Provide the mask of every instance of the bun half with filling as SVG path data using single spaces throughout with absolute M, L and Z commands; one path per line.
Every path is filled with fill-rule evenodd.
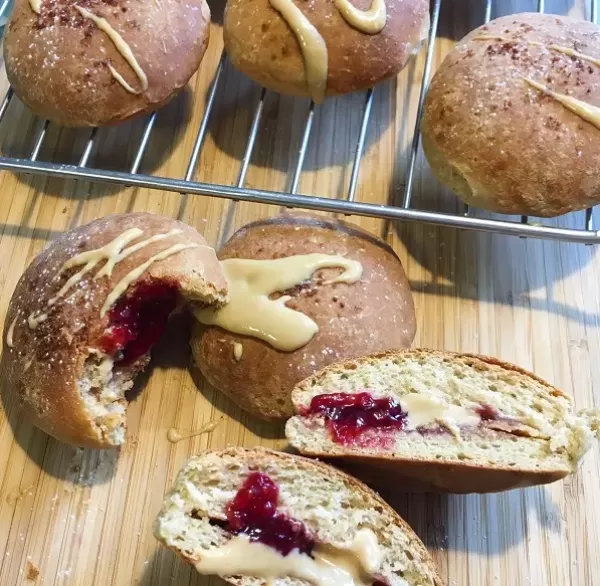
M 556 481 L 574 472 L 600 430 L 600 414 L 593 410 L 573 413 L 571 397 L 521 368 L 488 357 L 426 350 L 408 350 L 373 355 L 328 367 L 299 384 L 291 394 L 297 414 L 286 423 L 286 435 L 292 446 L 305 455 L 330 459 L 379 485 L 398 485 L 402 480 L 415 481 L 419 489 L 455 492 L 492 492 Z

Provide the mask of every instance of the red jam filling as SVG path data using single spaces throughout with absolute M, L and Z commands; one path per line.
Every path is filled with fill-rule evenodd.
M 403 429 L 406 422 L 407 414 L 398 402 L 391 398 L 384 398 L 374 399 L 370 393 L 363 392 L 355 394 L 343 393 L 316 395 L 311 401 L 310 406 L 302 415 L 320 415 L 326 419 L 327 426 L 335 441 L 344 444 L 353 444 L 367 432 L 373 430 L 379 430 L 390 431 Z
M 302 523 L 291 518 L 281 512 L 277 512 L 279 493 L 278 486 L 266 475 L 255 471 L 247 479 L 232 501 L 227 506 L 228 531 L 235 534 L 242 533 L 248 535 L 251 541 L 259 542 L 274 548 L 284 556 L 296 549 L 302 553 L 310 554 L 314 546 L 314 541 Z
M 481 417 L 482 421 L 494 421 L 500 418 L 499 412 L 493 407 L 489 405 L 484 404 L 476 409 L 476 413 Z
M 129 364 L 144 355 L 157 343 L 167 327 L 168 319 L 177 304 L 177 288 L 170 284 L 153 282 L 139 284 L 131 294 L 118 300 L 113 306 L 109 313 L 110 325 L 105 331 L 100 341 L 100 350 L 112 356 L 118 355 L 117 363 L 124 365 Z

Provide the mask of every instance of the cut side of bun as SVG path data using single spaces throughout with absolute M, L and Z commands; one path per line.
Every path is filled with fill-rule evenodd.
M 380 560 L 377 568 L 372 568 L 372 583 L 393 586 L 442 586 L 426 549 L 410 528 L 379 496 L 357 480 L 325 464 L 298 456 L 261 449 L 232 448 L 221 451 L 209 451 L 191 459 L 179 474 L 173 488 L 166 498 L 154 526 L 155 537 L 201 571 L 206 558 L 214 558 L 215 551 L 232 543 L 235 538 L 227 527 L 229 506 L 251 475 L 258 473 L 269 478 L 278 488 L 277 513 L 293 520 L 297 531 L 303 531 L 315 542 L 313 553 L 320 547 L 333 547 L 353 540 L 359 531 L 368 531 L 376 541 L 376 555 Z M 227 576 L 225 571 L 221 576 L 229 583 L 245 586 L 259 586 L 267 583 L 274 586 L 304 586 L 310 582 L 289 576 L 256 576 L 247 575 Z M 287 556 L 297 556 L 301 561 L 310 563 L 310 557 L 293 549 Z M 272 566 L 264 569 L 266 573 L 274 571 Z M 224 566 L 233 562 L 230 556 Z
M 121 445 L 125 438 L 127 393 L 133 386 L 135 377 L 149 362 L 151 349 L 165 331 L 169 316 L 189 301 L 219 306 L 227 300 L 227 285 L 214 251 L 196 230 L 180 222 L 152 214 L 142 213 L 109 216 L 72 230 L 51 243 L 29 266 L 18 283 L 8 308 L 4 330 L 4 361 L 6 368 L 6 393 L 15 393 L 26 416 L 30 421 L 57 439 L 77 445 L 103 448 Z
M 491 492 L 518 487 L 552 482 L 573 473 L 598 432 L 599 413 L 592 410 L 573 414 L 571 398 L 529 372 L 489 357 L 424 350 L 410 350 L 378 354 L 332 366 L 323 370 L 299 384 L 291 395 L 298 414 L 287 422 L 286 435 L 292 446 L 306 455 L 345 460 L 353 471 L 359 471 L 367 480 L 381 484 L 395 483 L 400 478 L 416 481 L 421 488 L 457 492 Z M 341 436 L 334 417 L 314 409 L 317 404 L 355 397 L 361 393 L 375 400 L 391 401 L 401 416 L 389 426 L 367 426 L 353 435 Z

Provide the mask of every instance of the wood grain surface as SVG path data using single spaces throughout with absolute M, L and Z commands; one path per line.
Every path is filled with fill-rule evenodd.
M 222 583 L 218 578 L 202 578 L 155 542 L 150 529 L 164 494 L 188 457 L 204 448 L 237 445 L 283 446 L 282 427 L 258 422 L 244 414 L 189 369 L 188 326 L 184 318 L 173 320 L 167 337 L 154 352 L 152 367 L 140 385 L 141 394 L 130 406 L 127 445 L 119 452 L 76 449 L 53 440 L 23 420 L 13 399 L 5 392 L 0 417 L 0 584 L 155 586 Z M 418 316 L 417 346 L 492 354 L 529 368 L 575 396 L 576 407 L 600 406 L 600 302 L 597 283 L 600 265 L 596 248 L 352 218 L 366 228 L 385 236 L 402 258 L 414 291 Z M 600 449 L 596 445 L 574 477 L 550 486 L 487 496 L 406 495 L 401 486 L 384 494 L 424 540 L 450 586 L 597 586 L 600 582 Z M 216 246 L 244 223 L 279 211 L 274 207 L 158 192 L 10 174 L 0 173 L 0 320 L 4 317 L 13 289 L 24 268 L 51 238 L 74 226 L 109 213 L 142 210 L 178 217 L 196 227 Z M 386 203 L 401 194 L 424 61 L 423 53 L 395 80 L 377 87 L 356 201 Z M 206 59 L 186 92 L 159 113 L 141 171 L 182 178 L 222 47 L 221 32 L 222 3 L 212 2 L 214 26 Z M 299 192 L 345 198 L 365 95 L 333 99 L 318 107 Z M 197 180 L 235 185 L 260 89 L 226 64 L 196 175 Z M 290 185 L 309 102 L 268 93 L 246 186 L 286 190 Z M 89 166 L 128 170 L 144 125 L 144 120 L 99 131 Z M 483 21 L 485 0 L 444 0 L 435 57 L 436 65 L 459 37 Z M 44 121 L 32 118 L 15 99 L 0 130 L 3 154 L 28 157 Z M 49 126 L 38 159 L 77 163 L 89 133 Z M 419 155 L 414 205 L 427 209 L 459 210 L 458 201 L 436 183 Z M 192 430 L 216 418 L 221 422 L 212 433 L 171 444 L 166 440 L 169 427 Z M 546 11 L 590 18 L 589 2 L 560 0 L 546 2 Z M 537 1 L 494 1 L 493 16 L 536 9 Z M 562 220 L 569 226 L 583 226 L 583 213 Z

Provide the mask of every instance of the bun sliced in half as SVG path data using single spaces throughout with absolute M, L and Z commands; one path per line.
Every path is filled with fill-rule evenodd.
M 155 537 L 201 572 L 220 575 L 229 583 L 242 586 L 300 586 L 309 584 L 323 586 L 442 586 L 429 554 L 413 531 L 379 496 L 357 480 L 325 464 L 289 454 L 262 449 L 232 448 L 220 451 L 209 451 L 191 459 L 179 474 L 173 488 L 166 498 L 154 526 Z
M 66 126 L 94 126 L 115 123 L 156 109 L 165 104 L 186 85 L 198 68 L 208 44 L 210 21 L 210 11 L 205 0 L 150 0 L 16 0 L 4 42 L 4 55 L 7 76 L 18 97 L 37 115 Z
M 188 300 L 209 305 L 222 305 L 227 299 L 227 285 L 214 250 L 195 229 L 172 219 L 146 213 L 108 216 L 72 230 L 54 241 L 34 259 L 19 281 L 10 302 L 4 328 L 4 356 L 7 392 L 16 393 L 28 419 L 55 438 L 75 445 L 103 448 L 120 445 L 125 439 L 126 392 L 133 386 L 133 378 L 148 364 L 150 348 L 158 341 L 172 312 Z
M 344 460 L 350 468 L 374 483 L 387 484 L 403 479 L 415 480 L 420 488 L 457 492 L 492 492 L 556 481 L 574 472 L 599 431 L 600 415 L 592 410 L 574 414 L 570 397 L 534 375 L 520 368 L 489 357 L 424 350 L 409 350 L 377 354 L 330 366 L 299 384 L 292 393 L 292 400 L 299 414 L 286 423 L 286 435 L 292 446 L 305 455 Z

